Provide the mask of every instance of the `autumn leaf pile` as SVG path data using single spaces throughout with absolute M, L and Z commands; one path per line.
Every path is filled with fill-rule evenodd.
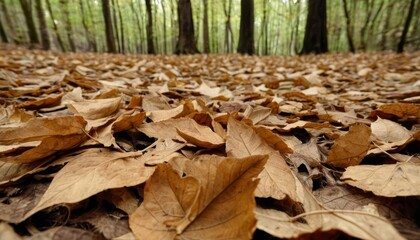
M 42 52 L 2 46 L 0 57 L 0 239 L 260 239 L 291 238 L 332 239 L 345 235 L 362 239 L 420 239 L 420 159 L 418 154 L 420 147 L 420 52 L 398 55 L 393 53 L 361 54 L 331 54 L 316 56 L 242 56 L 238 55 L 148 56 Z

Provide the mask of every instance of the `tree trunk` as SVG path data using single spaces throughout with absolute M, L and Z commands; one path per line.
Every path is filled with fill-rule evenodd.
M 92 51 L 93 45 L 91 38 L 91 34 L 88 27 L 85 16 L 84 9 L 83 0 L 79 0 L 80 12 L 81 10 L 82 23 L 85 33 L 86 40 L 88 45 L 88 50 L 91 51 Z
M 143 37 L 141 26 L 141 24 L 139 16 L 138 11 L 135 11 L 134 4 L 131 0 L 130 4 L 130 8 L 131 6 L 132 12 L 133 12 L 136 19 L 136 24 L 138 32 L 138 38 L 134 38 L 136 39 L 135 43 L 136 42 L 138 46 L 137 52 L 139 53 L 143 53 L 143 45 L 141 44 Z
M 392 12 L 394 8 L 394 2 L 391 2 L 387 7 L 387 8 L 384 25 L 383 28 L 382 37 L 380 43 L 381 50 L 386 50 L 387 46 L 388 39 L 389 25 L 391 20 Z
M 75 52 L 76 50 L 76 46 L 73 37 L 73 32 L 69 14 L 68 5 L 68 0 L 59 0 L 60 4 L 65 17 L 65 22 L 64 20 L 66 32 L 67 36 L 71 51 Z
M 231 27 L 231 14 L 232 4 L 232 0 L 229 0 L 224 2 L 224 11 L 226 19 L 225 24 L 225 40 L 226 52 L 228 53 L 232 53 L 233 51 L 233 35 Z
M 3 25 L 1 21 L 1 17 L 0 19 L 0 33 L 1 41 L 7 43 L 8 43 L 8 39 L 5 32 Z
M 41 0 L 36 0 L 35 3 L 38 17 L 39 23 L 40 32 L 41 36 L 41 40 L 42 46 L 44 50 L 49 50 L 51 45 L 50 42 L 47 25 L 46 22 L 44 12 L 42 5 Z
M 66 50 L 65 46 L 64 45 L 63 41 L 59 33 L 55 18 L 54 17 L 51 5 L 49 0 L 46 0 L 47 6 L 48 11 L 51 19 L 52 21 L 53 27 L 58 43 L 60 47 L 61 51 L 65 52 Z
M 153 39 L 153 20 L 151 4 L 150 0 L 145 0 L 147 13 L 147 19 L 148 17 L 147 25 L 147 29 L 146 27 L 147 33 L 147 50 L 148 54 L 155 54 L 155 51 Z
M 39 44 L 39 41 L 38 36 L 36 30 L 35 24 L 33 20 L 32 13 L 31 2 L 28 0 L 20 0 L 20 2 L 24 15 L 26 23 L 31 44 Z
M 412 21 L 413 12 L 415 4 L 415 0 L 411 0 L 410 4 L 409 9 L 404 27 L 400 40 L 397 47 L 397 51 L 398 53 L 402 53 L 404 49 L 404 45 L 406 40 L 406 38 L 410 25 L 411 19 Z
M 120 38 L 121 44 L 121 50 L 120 48 L 121 53 L 125 53 L 125 41 L 124 30 L 124 26 L 121 11 L 120 7 L 119 2 L 120 1 L 116 0 L 116 6 L 118 10 L 119 19 L 120 27 L 120 32 L 121 40 Z
M 203 6 L 204 4 L 203 10 L 204 8 L 203 25 L 203 49 L 204 53 L 210 53 L 209 33 L 208 14 L 208 0 L 203 0 Z
M 254 0 L 241 0 L 241 5 L 240 28 L 240 32 L 238 46 L 238 50 L 237 48 L 238 53 L 251 55 L 255 53 L 254 42 Z
M 300 54 L 316 53 L 316 54 L 328 52 L 327 24 L 326 0 L 309 0 L 307 21 L 306 24 L 304 40 L 303 47 Z
M 175 54 L 194 54 L 199 52 L 196 46 L 196 42 L 194 36 L 194 28 L 192 12 L 191 1 L 189 0 L 178 0 L 178 26 L 179 32 L 178 41 L 176 45 Z
M 113 30 L 115 34 L 116 42 L 117 52 L 121 52 L 121 45 L 119 33 L 118 24 L 117 16 L 116 11 L 116 7 L 115 0 L 111 0 L 111 5 L 112 3 L 111 9 L 112 7 L 112 13 L 113 25 L 114 29 Z
M 3 16 L 5 21 L 3 26 L 4 30 L 6 36 L 8 36 L 8 40 L 17 44 L 19 43 L 19 38 L 16 33 L 16 29 L 13 22 L 10 17 L 8 10 L 5 3 L 4 4 L 4 0 L 0 0 L 2 15 Z M 7 35 L 6 33 L 7 31 Z
M 351 29 L 351 22 L 348 8 L 347 4 L 347 0 L 343 0 L 343 5 L 346 21 L 346 35 L 349 46 L 349 50 L 353 53 L 355 53 L 355 49 L 353 39 L 353 33 Z
M 166 12 L 164 2 L 165 1 L 161 0 L 161 4 L 163 15 L 163 53 L 166 54 L 167 54 L 167 31 L 166 16 Z
M 108 52 L 112 53 L 116 53 L 117 51 L 115 43 L 114 35 L 113 31 L 113 27 L 110 10 L 109 5 L 109 0 L 102 0 L 102 7 L 105 25 L 106 36 L 106 40 L 107 44 Z

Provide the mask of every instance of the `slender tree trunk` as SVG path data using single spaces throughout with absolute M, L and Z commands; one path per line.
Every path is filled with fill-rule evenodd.
M 85 33 L 86 41 L 88 45 L 88 50 L 90 50 L 91 51 L 93 47 L 92 44 L 90 31 L 89 31 L 85 16 L 84 11 L 84 9 L 83 0 L 79 0 L 80 12 L 81 10 L 82 23 Z
M 18 39 L 13 22 L 10 17 L 8 10 L 5 3 L 4 4 L 4 0 L 0 0 L 2 15 L 3 16 L 5 21 L 3 25 L 3 31 L 4 31 L 6 36 L 8 36 L 8 40 L 17 44 L 19 43 Z M 6 33 L 7 31 L 7 35 Z
M 161 4 L 163 15 L 163 53 L 165 54 L 169 53 L 167 51 L 167 29 L 166 12 L 164 2 L 165 1 L 161 0 Z
M 114 31 L 116 39 L 116 43 L 117 51 L 120 52 L 121 52 L 121 45 L 119 32 L 118 25 L 118 21 L 117 17 L 116 8 L 115 0 L 111 0 L 112 15 Z
M 108 49 L 108 52 L 112 53 L 116 53 L 117 52 L 113 30 L 113 26 L 111 16 L 109 5 L 109 0 L 102 0 L 102 7 L 105 25 L 106 36 L 106 40 Z
M 394 1 L 387 6 L 387 8 L 384 25 L 383 28 L 382 37 L 380 43 L 381 50 L 386 50 L 387 46 L 388 38 L 389 24 L 390 24 L 392 12 L 394 7 Z
M 203 6 L 204 4 L 203 10 L 204 8 L 203 25 L 203 49 L 204 53 L 210 53 L 210 47 L 209 36 L 209 32 L 208 13 L 208 0 L 203 0 Z
M 31 2 L 28 0 L 20 0 L 20 2 L 24 15 L 26 23 L 31 44 L 39 44 L 39 41 L 38 36 L 36 30 L 35 24 L 33 20 L 32 13 Z
M 349 47 L 349 50 L 353 53 L 355 53 L 355 49 L 353 39 L 353 33 L 351 29 L 351 22 L 349 13 L 347 4 L 347 0 L 343 0 L 343 5 L 346 21 L 346 35 Z
M 316 53 L 316 54 L 328 52 L 327 24 L 326 0 L 309 0 L 308 11 L 308 15 L 306 25 L 303 47 L 301 53 L 302 54 Z
M 175 51 L 175 54 L 194 54 L 199 52 L 196 46 L 196 42 L 194 36 L 194 28 L 192 12 L 191 1 L 189 0 L 178 0 L 178 17 L 179 35 L 178 40 Z
M 87 5 L 89 16 L 90 21 L 92 26 L 93 26 L 93 30 L 90 30 L 90 36 L 92 43 L 93 50 L 94 52 L 98 52 L 99 51 L 96 36 L 97 36 L 96 31 L 97 27 L 96 26 L 96 22 L 94 17 L 92 13 L 92 9 L 90 3 L 90 1 L 86 1 L 87 3 Z M 80 0 L 82 1 L 84 0 Z
M 35 2 L 38 18 L 40 31 L 41 39 L 42 46 L 44 50 L 49 50 L 50 48 L 50 43 L 47 25 L 46 22 L 44 12 L 42 5 L 41 0 L 36 0 Z
M 121 53 L 125 53 L 125 40 L 124 31 L 124 27 L 121 11 L 120 7 L 119 2 L 120 1 L 116 0 L 116 6 L 118 10 L 119 20 L 120 26 L 121 46 Z
M 415 3 L 415 0 L 411 0 L 410 4 L 409 9 L 404 27 L 400 40 L 397 47 L 397 51 L 398 53 L 402 53 L 404 50 L 404 46 L 408 32 L 413 15 Z
M 136 25 L 138 32 L 138 37 L 136 38 L 135 39 L 136 46 L 138 47 L 137 51 L 138 53 L 141 52 L 142 54 L 143 50 L 141 42 L 143 38 L 140 19 L 139 16 L 138 11 L 136 11 L 134 7 L 134 4 L 131 0 L 130 5 L 131 9 L 135 17 L 136 21 Z
M 301 5 L 300 0 L 297 1 L 298 7 L 296 17 L 295 34 L 294 40 L 295 42 L 294 52 L 297 53 L 299 48 L 298 43 L 299 45 L 299 31 L 300 21 L 300 17 Z
M 240 31 L 238 47 L 237 52 L 243 54 L 247 54 L 251 55 L 255 53 L 254 42 L 254 0 L 241 0 L 241 6 L 240 27 Z
M 177 39 L 177 37 L 176 36 L 180 34 L 177 34 L 177 29 L 175 26 L 177 25 L 176 16 L 177 18 L 177 13 L 175 13 L 176 7 L 173 0 L 169 0 L 170 4 L 171 12 L 171 19 L 172 19 L 171 23 L 173 31 L 172 30 L 171 48 L 173 53 L 175 50 Z
M 147 44 L 148 54 L 155 54 L 155 51 L 153 39 L 153 20 L 151 4 L 150 0 L 145 0 L 147 13 L 147 19 L 148 17 L 147 25 L 147 29 L 146 27 L 147 33 Z
M 377 32 L 373 31 L 375 30 L 375 26 L 377 27 L 376 21 L 377 22 L 379 18 L 379 17 L 384 5 L 384 3 L 385 2 L 381 1 L 379 6 L 375 12 L 370 23 L 369 32 L 369 36 L 377 36 Z M 369 41 L 368 46 L 368 47 L 373 45 L 376 51 L 377 44 L 377 41 Z
M 57 24 L 53 14 L 52 8 L 49 0 L 46 0 L 47 6 L 48 11 L 51 19 L 52 20 L 53 28 L 54 31 L 61 51 L 65 52 L 66 50 L 65 46 L 64 45 L 63 41 L 59 33 Z
M 231 14 L 232 4 L 232 0 L 229 0 L 224 2 L 224 11 L 226 19 L 225 24 L 225 44 L 227 52 L 227 53 L 231 53 L 234 51 L 233 46 L 233 35 L 231 27 Z
M 59 3 L 60 1 L 61 8 L 63 12 L 65 17 L 65 22 L 64 20 L 66 32 L 67 36 L 71 51 L 75 52 L 76 50 L 76 46 L 73 37 L 73 32 L 72 28 L 68 6 L 68 0 L 60 0 Z
M 9 42 L 7 37 L 2 23 L 1 18 L 0 17 L 0 33 L 1 41 L 7 43 Z

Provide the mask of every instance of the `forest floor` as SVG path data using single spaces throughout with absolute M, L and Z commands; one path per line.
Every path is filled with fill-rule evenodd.
M 82 53 L 54 53 L 0 45 L 0 239 L 119 239 L 263 239 L 290 238 L 333 239 L 344 235 L 364 239 L 420 239 L 420 121 L 420 52 L 403 54 L 387 53 L 329 54 L 315 56 L 167 55 L 121 55 Z

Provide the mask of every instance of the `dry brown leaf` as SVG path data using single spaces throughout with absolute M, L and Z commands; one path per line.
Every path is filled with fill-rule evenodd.
M 69 110 L 76 114 L 81 115 L 84 119 L 89 120 L 94 120 L 106 117 L 117 111 L 120 106 L 121 101 L 121 97 L 116 97 L 118 98 L 100 99 L 87 100 L 80 102 L 75 102 L 68 105 Z
M 144 182 L 150 177 L 153 172 L 154 168 L 145 166 L 144 163 L 136 159 L 139 153 L 122 153 L 103 148 L 93 149 L 88 150 L 83 154 L 78 155 L 57 173 L 47 191 L 43 196 L 39 203 L 25 216 L 28 217 L 41 210 L 57 204 L 66 203 L 75 203 L 85 199 L 95 194 L 107 189 L 118 188 L 137 185 Z
M 420 118 L 420 105 L 415 104 L 403 103 L 389 103 L 391 104 L 387 104 L 381 105 L 378 109 L 378 111 L 388 114 L 391 114 L 396 116 L 400 118 L 415 117 Z
M 318 239 L 327 239 L 337 230 L 341 231 L 351 236 L 361 239 L 373 240 L 388 239 L 404 239 L 392 225 L 386 219 L 367 212 L 359 211 L 321 210 L 302 214 L 303 221 L 307 221 L 314 216 L 321 218 L 308 223 L 300 222 L 298 217 L 289 217 L 286 213 L 271 209 L 264 209 L 257 207 L 256 210 L 257 225 L 258 229 L 262 230 L 276 237 L 283 238 L 300 238 L 312 234 L 313 238 Z
M 386 143 L 392 143 L 402 141 L 407 141 L 412 135 L 409 130 L 399 124 L 389 120 L 378 117 L 376 121 L 371 124 L 372 134 L 374 136 L 379 140 Z
M 0 239 L 11 240 L 23 240 L 23 237 L 21 237 L 14 231 L 13 227 L 8 224 L 4 222 L 0 222 Z
M 126 188 L 117 188 L 115 189 L 111 189 L 104 192 L 102 196 L 107 201 L 111 202 L 116 208 L 120 209 L 128 214 L 132 214 L 139 206 L 140 202 L 139 201 L 133 193 Z
M 254 127 L 255 132 L 262 138 L 274 149 L 282 153 L 292 153 L 293 151 L 284 141 L 280 136 L 267 129 L 263 127 Z
M 112 147 L 119 148 L 114 137 L 114 133 L 115 133 L 131 129 L 135 129 L 135 128 L 140 126 L 145 118 L 146 118 L 146 114 L 144 112 L 132 111 L 128 111 L 130 112 L 125 112 L 118 116 L 116 120 L 112 122 L 105 126 L 98 128 L 95 132 L 95 139 L 106 147 Z
M 187 239 L 199 237 L 205 239 L 250 239 L 255 228 L 255 220 L 253 216 L 253 211 L 255 204 L 253 193 L 258 182 L 254 179 L 262 169 L 266 161 L 266 156 L 255 156 L 239 159 L 203 155 L 191 161 L 182 159 L 174 163 L 181 167 L 186 176 L 182 177 L 168 164 L 160 164 L 152 176 L 146 183 L 144 202 L 135 213 L 130 216 L 130 226 L 137 238 L 142 239 L 174 239 L 175 237 Z
M 61 150 L 66 150 L 74 148 L 80 145 L 87 137 L 83 130 L 86 123 L 81 117 L 75 116 L 66 116 L 68 117 L 44 118 L 35 118 L 28 121 L 17 126 L 0 128 L 0 133 L 3 137 L 0 140 L 0 161 L 19 163 L 29 163 L 52 155 Z
M 348 167 L 341 178 L 345 182 L 348 184 L 366 191 L 372 191 L 375 195 L 388 197 L 405 196 L 420 196 L 420 190 L 419 186 L 420 182 L 420 167 L 418 164 L 408 163 L 398 163 L 396 164 L 372 165 L 365 165 Z
M 63 96 L 63 94 L 59 94 L 54 96 L 49 96 L 45 98 L 34 100 L 30 100 L 18 105 L 17 107 L 26 109 L 31 110 L 43 108 L 48 108 L 53 107 L 59 105 Z
M 142 125 L 137 129 L 139 130 L 147 135 L 147 136 L 159 139 L 168 139 L 166 138 L 175 139 L 181 141 L 187 141 L 198 146 L 209 147 L 216 147 L 220 146 L 224 144 L 224 140 L 216 133 L 212 131 L 209 127 L 201 125 L 192 119 L 188 118 L 179 118 L 177 119 L 172 119 L 154 123 L 147 123 Z
M 38 118 L 34 118 L 26 122 L 11 127 L 3 126 L 0 129 L 0 135 L 2 136 L 0 139 L 0 144 L 10 144 L 41 140 L 48 137 L 55 136 L 63 136 L 75 134 L 82 134 L 86 123 L 81 117 L 77 116 L 66 116 L 62 117 L 56 117 Z
M 226 145 L 226 151 L 228 156 L 237 157 L 245 157 L 255 155 L 268 155 L 269 158 L 263 170 L 259 176 L 261 180 L 254 195 L 265 198 L 271 197 L 279 200 L 289 196 L 292 200 L 297 201 L 296 190 L 296 185 L 295 178 L 289 167 L 283 157 L 277 151 L 272 148 L 255 132 L 253 128 L 237 121 L 233 118 L 229 118 Z
M 356 238 L 377 240 L 384 239 L 404 239 L 392 225 L 388 220 L 373 213 L 365 211 L 333 210 L 327 209 L 318 202 L 310 191 L 301 185 L 298 185 L 299 198 L 301 198 L 305 212 L 293 217 L 288 216 L 286 213 L 272 209 L 265 209 L 258 207 L 255 210 L 257 221 L 257 228 L 279 238 L 299 238 L 305 236 L 312 236 L 316 238 L 327 239 L 330 234 L 338 230 Z
M 124 235 L 131 232 L 128 225 L 128 220 L 123 213 L 115 209 L 110 209 L 101 205 L 89 211 L 88 211 L 81 215 L 74 218 L 69 221 L 70 224 L 79 224 L 88 223 L 95 227 L 95 232 L 98 232 L 106 238 L 104 239 L 110 239 Z
M 36 233 L 32 236 L 28 238 L 24 238 L 27 240 L 36 240 L 57 239 L 67 239 L 88 240 L 100 240 L 104 238 L 100 235 L 100 234 L 85 230 L 77 228 L 74 228 L 63 226 L 59 227 L 55 227 L 48 229 L 48 230 Z
M 344 135 L 335 141 L 330 151 L 328 158 L 326 162 L 336 167 L 340 167 L 344 168 L 350 166 L 358 165 L 363 159 L 367 154 L 370 147 L 370 138 L 371 132 L 370 128 L 363 124 L 356 124 L 351 126 L 347 134 Z
M 157 140 L 156 146 L 155 148 L 148 151 L 142 156 L 141 155 L 141 159 L 144 159 L 145 164 L 150 165 L 158 165 L 156 164 L 167 162 L 173 158 L 178 157 L 182 157 L 182 154 L 178 153 L 177 151 L 183 148 L 186 144 L 184 143 L 177 142 L 171 139 L 165 139 L 163 140 Z
M 248 106 L 244 113 L 244 118 L 246 118 L 252 120 L 253 123 L 256 124 L 260 122 L 265 119 L 271 114 L 272 110 L 271 108 L 262 107 L 256 108 L 252 108 L 249 104 Z
M 22 109 L 15 108 L 14 106 L 9 106 L 5 108 L 4 107 L 0 107 L 0 127 L 1 125 L 5 125 L 7 124 L 10 128 L 11 124 L 18 124 L 24 122 L 26 122 L 34 117 L 33 113 L 31 112 L 26 111 Z
M 7 222 L 12 223 L 17 223 L 21 222 L 26 218 L 25 215 L 38 203 L 48 187 L 48 183 L 33 183 L 26 186 L 22 187 L 16 189 L 17 194 L 10 196 L 5 197 L 0 204 L 0 219 Z
M 184 117 L 191 113 L 195 111 L 194 105 L 193 104 L 191 100 L 187 100 L 184 104 L 172 109 L 164 110 L 157 110 L 149 112 L 148 111 L 148 116 L 153 122 L 157 122 L 161 121 L 175 118 Z

